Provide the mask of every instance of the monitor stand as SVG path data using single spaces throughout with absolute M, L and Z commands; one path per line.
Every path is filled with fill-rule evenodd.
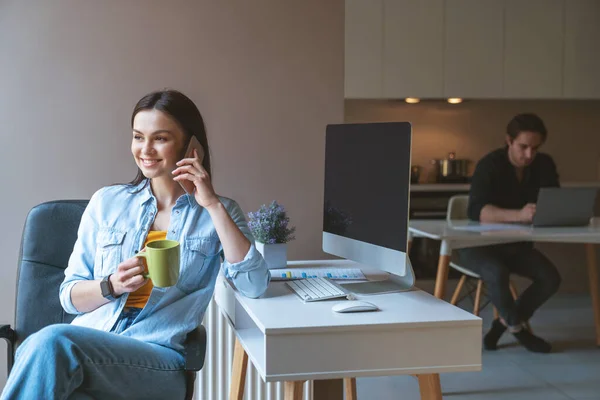
M 415 281 L 413 269 L 408 256 L 407 255 L 406 276 L 400 276 L 390 273 L 387 279 L 381 280 L 350 283 L 337 283 L 351 293 L 360 295 L 362 294 L 367 295 L 409 291 L 413 289 Z

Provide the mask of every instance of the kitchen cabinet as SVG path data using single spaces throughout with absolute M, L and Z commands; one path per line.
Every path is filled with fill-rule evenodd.
M 443 97 L 482 98 L 496 98 L 502 93 L 503 81 L 503 16 L 504 9 L 502 1 L 494 0 L 451 0 L 445 8 L 444 62 Z
M 441 99 L 456 97 L 476 99 L 600 99 L 600 0 L 346 0 L 345 71 L 345 98 L 399 99 L 410 97 Z
M 382 54 L 383 38 L 383 0 L 346 0 L 345 17 L 345 98 L 381 98 L 383 94 L 382 77 L 382 66 L 383 58 Z
M 564 97 L 568 98 L 583 99 L 600 98 L 600 0 L 565 0 L 565 30 Z
M 439 98 L 443 96 L 443 46 L 444 24 L 444 0 L 384 0 L 383 29 L 383 92 L 384 98 L 402 98 L 406 97 Z
M 562 97 L 563 75 L 564 11 L 564 0 L 505 0 L 504 55 L 504 85 L 502 98 L 533 98 L 537 99 Z

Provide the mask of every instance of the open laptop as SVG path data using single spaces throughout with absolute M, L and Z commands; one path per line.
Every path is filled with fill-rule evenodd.
M 536 210 L 532 224 L 535 227 L 585 226 L 589 224 L 590 220 L 593 216 L 598 188 L 586 187 L 579 187 L 575 188 L 541 188 L 538 195 Z

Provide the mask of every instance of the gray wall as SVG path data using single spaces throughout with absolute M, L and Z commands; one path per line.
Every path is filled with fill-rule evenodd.
M 343 121 L 343 32 L 344 4 L 342 0 L 165 1 L 117 0 L 93 1 L 65 0 L 0 0 L 0 161 L 2 239 L 0 243 L 0 323 L 12 323 L 17 256 L 22 226 L 27 211 L 37 203 L 55 199 L 87 198 L 102 185 L 131 180 L 136 169 L 129 151 L 130 135 L 129 117 L 136 100 L 151 90 L 167 87 L 179 88 L 196 101 L 206 121 L 214 163 L 214 185 L 220 194 L 237 199 L 247 213 L 275 198 L 285 205 L 297 230 L 297 240 L 290 244 L 289 257 L 294 259 L 323 258 L 320 238 L 325 124 Z M 0 344 L 0 388 L 5 382 L 4 343 Z

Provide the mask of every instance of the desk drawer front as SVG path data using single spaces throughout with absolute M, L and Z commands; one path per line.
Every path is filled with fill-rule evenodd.
M 383 376 L 450 372 L 477 371 L 481 370 L 481 323 L 460 326 L 448 327 L 414 328 L 373 331 L 360 331 L 333 333 L 314 333 L 310 336 L 284 335 L 274 335 L 268 339 L 266 346 L 266 380 L 303 380 L 309 374 L 320 374 L 320 379 L 331 379 L 343 376 Z M 357 348 L 355 343 L 365 343 Z M 319 371 L 314 370 L 315 365 L 319 365 Z M 436 366 L 433 371 L 427 366 Z M 296 354 L 292 360 L 288 355 Z

